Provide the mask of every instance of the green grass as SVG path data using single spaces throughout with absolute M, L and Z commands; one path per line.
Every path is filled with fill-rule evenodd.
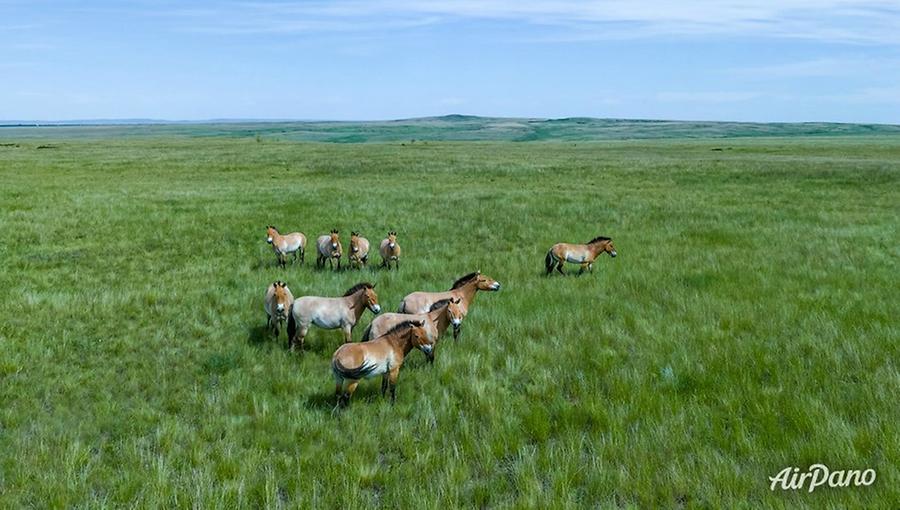
M 0 150 L 0 507 L 273 507 L 528 507 L 896 508 L 900 497 L 899 369 L 900 137 L 885 137 L 512 144 L 463 143 L 328 145 L 254 140 L 250 138 L 63 140 L 20 139 Z M 433 368 L 416 352 L 401 372 L 396 406 L 380 400 L 378 380 L 362 385 L 350 409 L 334 417 L 329 358 L 341 341 L 340 331 L 313 330 L 301 356 L 266 336 L 262 299 L 267 283 L 284 278 L 295 294 L 336 295 L 360 280 L 377 281 L 381 304 L 391 311 L 409 291 L 446 289 L 455 277 L 479 269 L 503 283 L 502 292 L 478 295 L 459 342 L 441 342 Z M 269 223 L 315 236 L 330 229 L 359 230 L 376 242 L 387 229 L 398 230 L 404 256 L 400 272 L 317 272 L 311 263 L 279 270 L 263 238 Z M 787 466 L 807 467 L 817 462 L 835 469 L 877 469 L 873 487 L 770 493 L 768 478 Z M 543 256 L 554 241 L 583 242 L 599 234 L 612 236 L 620 257 L 601 259 L 590 277 L 542 277 Z

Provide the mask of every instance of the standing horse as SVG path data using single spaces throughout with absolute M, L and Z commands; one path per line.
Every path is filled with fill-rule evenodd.
M 285 267 L 285 254 L 293 254 L 292 263 L 297 259 L 299 255 L 301 265 L 305 259 L 306 236 L 300 232 L 296 232 L 284 235 L 281 235 L 275 227 L 271 225 L 267 227 L 267 243 L 271 244 L 281 267 Z
M 436 343 L 449 326 L 453 325 L 454 336 L 456 340 L 463 318 L 461 307 L 461 298 L 447 298 L 433 304 L 427 313 L 419 314 L 385 313 L 375 317 L 363 333 L 362 341 L 365 342 L 379 337 L 400 323 L 411 320 L 423 320 L 430 338 Z
M 564 275 L 563 267 L 565 262 L 580 264 L 581 268 L 578 274 L 582 274 L 586 269 L 590 272 L 592 272 L 593 263 L 598 256 L 603 253 L 608 253 L 612 257 L 616 257 L 616 251 L 612 243 L 611 238 L 600 236 L 593 239 L 586 244 L 581 244 L 559 243 L 552 246 L 545 258 L 546 275 L 550 275 L 555 267 L 559 273 Z
M 304 344 L 305 337 L 312 323 L 323 329 L 343 329 L 345 342 L 350 342 L 352 329 L 358 322 L 363 312 L 368 308 L 372 313 L 377 315 L 381 310 L 373 284 L 363 282 L 352 287 L 341 297 L 334 298 L 310 296 L 301 297 L 295 300 L 288 318 L 289 348 L 298 343 L 301 350 Z
M 394 231 L 390 231 L 387 238 L 380 243 L 380 253 L 382 260 L 381 267 L 386 267 L 390 270 L 390 262 L 393 261 L 396 269 L 399 269 L 399 258 L 401 253 L 401 249 L 399 245 L 396 241 L 396 237 L 397 233 Z
M 366 238 L 359 236 L 359 232 L 351 232 L 349 263 L 352 268 L 354 264 L 360 269 L 366 265 L 368 260 L 370 243 Z
M 477 291 L 499 291 L 501 287 L 500 283 L 478 271 L 459 278 L 453 285 L 449 291 L 443 292 L 414 292 L 406 296 L 401 303 L 398 312 L 403 313 L 426 313 L 435 302 L 450 298 L 461 298 L 460 306 L 463 316 L 467 315 L 469 307 L 473 301 Z
M 396 385 L 400 369 L 406 357 L 413 348 L 421 349 L 430 360 L 433 356 L 434 344 L 423 327 L 423 321 L 406 321 L 397 325 L 384 335 L 373 341 L 362 343 L 345 343 L 335 351 L 332 360 L 332 370 L 335 380 L 335 395 L 337 399 L 336 408 L 349 405 L 351 398 L 357 387 L 360 380 L 382 375 L 382 397 L 390 387 L 391 403 L 395 403 L 396 393 Z M 344 381 L 349 382 L 344 393 Z
M 337 259 L 337 269 L 340 270 L 340 259 L 342 255 L 342 246 L 339 237 L 339 231 L 333 228 L 330 234 L 319 236 L 317 240 L 317 267 L 324 267 L 326 259 L 332 268 L 334 268 L 333 260 Z
M 287 286 L 283 281 L 276 281 L 267 288 L 264 305 L 267 316 L 267 327 L 277 339 L 281 327 L 286 321 L 292 305 L 294 298 L 291 292 Z

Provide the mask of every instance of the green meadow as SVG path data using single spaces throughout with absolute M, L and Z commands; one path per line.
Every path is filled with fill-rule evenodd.
M 515 143 L 434 141 L 327 144 L 261 135 L 253 128 L 226 136 L 161 133 L 152 136 L 2 128 L 0 138 L 0 508 L 69 508 L 897 508 L 900 503 L 900 232 L 900 138 L 895 134 L 820 137 L 774 136 Z M 358 281 L 374 282 L 383 308 L 393 311 L 409 291 L 447 289 L 455 278 L 477 269 L 503 283 L 501 292 L 478 294 L 458 341 L 442 339 L 432 367 L 415 351 L 401 370 L 395 406 L 380 397 L 380 380 L 362 383 L 349 409 L 335 414 L 330 357 L 342 341 L 340 331 L 311 330 L 304 353 L 292 353 L 266 333 L 262 298 L 269 282 L 284 279 L 295 295 L 338 295 Z M 279 269 L 265 238 L 266 224 L 314 237 L 337 227 L 344 236 L 357 229 L 376 245 L 388 230 L 396 230 L 404 252 L 400 271 L 316 271 L 311 250 L 305 264 Z M 771 492 L 769 479 L 785 467 L 818 464 L 837 470 L 874 468 L 878 476 L 872 486 Z M 543 276 L 543 257 L 554 242 L 585 242 L 598 235 L 612 236 L 619 257 L 600 257 L 591 275 Z M 355 340 L 373 316 L 366 311 Z

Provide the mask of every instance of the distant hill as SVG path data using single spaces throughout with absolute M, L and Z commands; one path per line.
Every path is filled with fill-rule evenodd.
M 338 143 L 422 141 L 577 141 L 638 139 L 815 136 L 900 135 L 900 125 L 827 123 L 763 123 L 607 119 L 579 117 L 555 119 L 481 117 L 455 114 L 446 116 L 384 121 L 289 121 L 215 120 L 199 122 L 182 122 L 139 119 L 135 120 L 93 120 L 60 122 L 0 121 L 0 139 L 47 138 L 170 137 L 258 137 L 269 140 L 313 141 Z

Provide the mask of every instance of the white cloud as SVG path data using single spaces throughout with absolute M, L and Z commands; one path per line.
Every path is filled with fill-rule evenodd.
M 680 103 L 684 102 L 701 103 L 730 103 L 747 101 L 758 98 L 762 94 L 755 92 L 733 91 L 710 91 L 708 92 L 661 92 L 655 95 L 657 100 L 663 102 L 676 102 Z
M 203 9 L 181 9 L 160 13 L 181 20 L 183 29 L 202 32 L 245 34 L 260 33 L 293 33 L 339 31 L 389 31 L 461 19 L 501 20 L 537 26 L 557 27 L 561 39 L 635 38 L 659 36 L 745 36 L 795 38 L 854 43 L 899 45 L 900 38 L 900 5 L 894 0 L 688 0 L 677 2 L 662 0 L 569 0 L 557 1 L 535 0 L 375 0 L 371 1 L 337 0 L 304 2 L 236 2 Z

